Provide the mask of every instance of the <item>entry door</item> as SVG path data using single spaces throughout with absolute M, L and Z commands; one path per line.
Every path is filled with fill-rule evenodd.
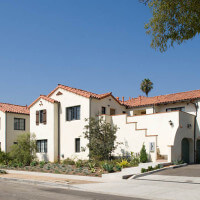
M 185 137 L 182 141 L 182 161 L 187 162 L 185 163 L 189 163 L 189 140 L 186 138 Z
M 199 165 L 200 163 L 200 140 L 197 140 L 196 152 L 196 156 L 197 160 L 196 160 Z

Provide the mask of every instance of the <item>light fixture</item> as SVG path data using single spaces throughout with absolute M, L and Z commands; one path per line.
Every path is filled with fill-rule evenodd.
M 173 125 L 173 123 L 170 119 L 169 123 L 172 127 Z

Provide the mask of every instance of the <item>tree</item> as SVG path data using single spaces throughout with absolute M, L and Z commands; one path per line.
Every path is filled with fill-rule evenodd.
M 162 52 L 166 51 L 168 47 L 172 46 L 173 48 L 174 43 L 179 44 L 179 45 L 183 42 L 193 38 L 200 33 L 200 0 L 139 0 L 147 5 L 148 5 L 152 12 L 153 16 L 147 24 L 145 25 L 146 33 L 152 35 L 152 40 L 151 45 L 154 49 L 158 49 Z
M 24 165 L 29 165 L 36 157 L 36 151 L 37 147 L 36 144 L 35 135 L 30 135 L 30 133 L 26 133 L 19 135 L 17 139 L 17 143 L 12 146 L 10 154 L 13 159 L 15 162 L 22 163 Z
M 140 152 L 140 162 L 142 163 L 146 163 L 148 160 L 148 158 L 146 150 L 144 143 L 143 145 Z
M 113 125 L 112 125 L 101 118 L 99 119 L 91 118 L 86 120 L 86 121 L 90 122 L 85 127 L 84 137 L 87 139 L 88 139 L 89 143 L 88 142 L 87 146 L 89 149 L 89 156 L 91 159 L 104 160 L 109 160 L 111 157 L 111 155 L 113 152 L 117 147 L 117 143 L 115 143 L 116 138 L 117 126 Z
M 153 83 L 149 80 L 151 79 L 144 79 L 141 84 L 140 88 L 146 95 L 148 98 L 148 94 L 153 88 Z

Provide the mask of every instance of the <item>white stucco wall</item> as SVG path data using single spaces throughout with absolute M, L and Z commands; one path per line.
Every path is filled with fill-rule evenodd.
M 52 162 L 56 161 L 58 156 L 58 139 L 57 141 L 58 136 L 58 132 L 57 121 L 58 121 L 57 117 L 57 104 L 52 103 L 42 99 L 41 99 L 35 103 L 30 109 L 30 130 L 31 134 L 35 134 L 37 140 L 47 140 L 47 153 L 37 153 L 39 160 L 48 160 Z M 47 111 L 47 123 L 45 124 L 39 123 L 39 125 L 36 125 L 36 111 L 42 110 L 44 109 L 48 110 Z
M 6 128 L 5 124 L 6 122 L 5 123 L 6 118 L 6 114 L 4 112 L 0 111 L 0 119 L 1 117 L 0 123 L 1 121 L 0 128 L 0 135 L 1 149 L 3 151 L 5 151 L 6 145 L 5 147 L 6 143 L 5 145 L 5 140 L 6 132 L 5 134 Z
M 143 143 L 145 144 L 147 151 L 150 155 L 150 158 L 154 161 L 156 161 L 157 155 L 157 148 L 159 148 L 160 154 L 165 156 L 169 161 L 176 160 L 174 159 L 181 160 L 181 142 L 183 138 L 190 138 L 194 137 L 194 125 L 190 128 L 187 127 L 187 124 L 193 124 L 194 120 L 194 115 L 188 114 L 183 112 L 175 111 L 173 112 L 161 113 L 128 117 L 125 115 L 112 116 L 112 118 L 106 117 L 108 121 L 113 121 L 111 122 L 119 127 L 119 129 L 117 132 L 117 141 L 124 143 L 116 150 L 115 154 L 120 154 L 124 151 L 130 152 L 139 153 L 141 149 Z M 154 153 L 149 153 L 149 148 L 150 142 L 154 142 L 156 147 Z M 191 153 L 190 158 L 192 163 L 192 145 L 191 148 Z M 169 121 L 172 121 L 173 125 L 170 125 Z M 144 135 L 146 130 L 146 136 Z
M 88 142 L 83 136 L 84 127 L 86 124 L 85 119 L 89 118 L 90 116 L 90 99 L 73 93 L 67 91 L 63 89 L 57 89 L 50 97 L 60 102 L 60 151 L 61 159 L 65 159 L 69 157 L 71 158 L 80 159 L 88 159 L 88 157 L 89 151 L 87 150 L 84 152 L 82 151 L 78 153 L 75 152 L 75 138 L 80 138 L 80 146 L 85 148 Z M 74 106 L 80 106 L 80 120 L 66 121 L 66 109 L 67 107 L 71 107 Z M 56 95 L 59 91 L 63 94 L 61 95 Z

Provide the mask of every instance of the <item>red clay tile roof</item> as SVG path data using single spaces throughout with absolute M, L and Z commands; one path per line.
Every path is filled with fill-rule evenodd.
M 137 98 L 133 98 L 124 102 L 123 104 L 129 107 L 138 107 L 142 106 L 155 105 L 167 103 L 179 102 L 181 101 L 194 100 L 200 98 L 200 90 L 194 90 L 192 91 L 182 92 L 178 93 L 163 95 L 152 97 L 147 97 L 141 96 Z
M 92 97 L 91 98 L 101 99 L 106 97 L 112 95 L 112 92 L 102 94 L 98 94 L 94 93 L 79 89 L 70 87 L 68 86 L 66 86 L 59 84 L 58 85 L 49 95 L 46 96 L 49 97 L 59 88 L 61 88 L 68 91 L 79 95 L 84 97 L 88 98 Z
M 39 99 L 43 99 L 52 103 L 54 103 L 59 102 L 51 98 L 46 96 L 47 95 L 40 95 L 30 106 L 29 104 L 29 108 L 33 106 Z
M 5 112 L 13 113 L 24 114 L 29 115 L 29 110 L 27 106 L 23 106 L 10 104 L 6 103 L 0 103 L 0 111 Z

